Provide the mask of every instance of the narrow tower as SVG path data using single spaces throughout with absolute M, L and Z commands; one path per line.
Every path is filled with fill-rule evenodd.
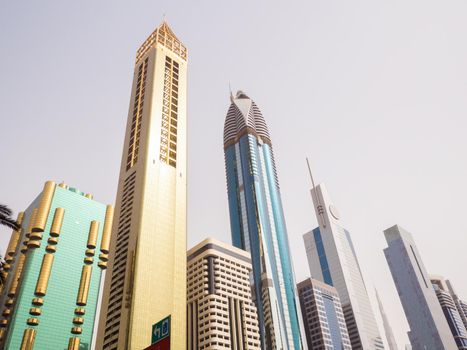
M 323 183 L 315 187 L 314 182 L 311 192 L 319 227 L 303 235 L 311 275 L 312 277 L 335 287 L 339 293 L 350 339 L 353 350 L 368 350 L 383 349 L 384 346 L 377 327 L 376 321 L 351 238 L 350 233 L 341 226 L 340 215 L 330 198 Z
M 247 95 L 240 91 L 233 97 L 226 117 L 224 129 L 224 150 L 232 237 L 233 245 L 250 252 L 252 259 L 253 273 L 250 279 L 253 291 L 253 297 L 257 307 L 262 349 L 302 349 L 298 313 L 299 308 L 284 216 L 281 201 L 279 186 L 268 128 L 258 107 Z
M 182 350 L 186 348 L 186 96 L 187 50 L 164 21 L 149 37 L 137 51 L 130 104 L 119 179 L 108 272 L 104 287 L 105 298 L 102 305 L 97 349 L 143 349 L 151 344 L 152 325 L 167 317 L 171 316 L 171 349 Z
M 456 350 L 457 347 L 439 302 L 413 238 L 411 233 L 396 225 L 383 231 L 388 245 L 384 252 L 410 328 L 408 335 L 413 350 L 434 349 L 439 350 Z
M 379 296 L 378 292 L 375 290 L 376 296 L 378 303 L 379 309 L 383 323 L 384 328 L 389 350 L 398 350 L 398 347 L 391 326 L 385 311 L 382 303 Z

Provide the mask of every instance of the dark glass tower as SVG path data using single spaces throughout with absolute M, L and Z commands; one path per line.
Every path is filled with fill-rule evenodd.
M 257 306 L 261 340 L 263 349 L 302 349 L 298 313 L 299 306 L 295 287 L 294 276 L 278 181 L 271 142 L 267 126 L 257 105 L 243 92 L 239 91 L 236 95 L 231 97 L 231 104 L 226 117 L 224 129 L 224 149 L 232 239 L 233 245 L 251 252 L 253 267 L 251 281 L 255 302 Z

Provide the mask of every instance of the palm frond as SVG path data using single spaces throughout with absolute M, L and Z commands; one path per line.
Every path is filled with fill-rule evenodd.
M 0 213 L 7 217 L 11 216 L 13 213 L 11 209 L 5 205 L 1 204 L 0 205 Z
M 4 217 L 0 216 L 0 225 L 2 225 L 10 228 L 14 230 L 19 230 L 20 227 L 16 221 L 10 218 L 6 217 Z

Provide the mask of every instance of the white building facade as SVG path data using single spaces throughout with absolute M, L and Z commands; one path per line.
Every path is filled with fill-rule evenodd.
M 312 278 L 317 279 L 336 288 L 340 297 L 349 335 L 353 350 L 366 350 L 385 349 L 380 335 L 367 291 L 349 232 L 341 226 L 340 217 L 337 209 L 332 202 L 323 183 L 319 184 L 311 190 L 312 197 L 319 226 L 303 236 L 310 270 Z
M 247 252 L 209 237 L 188 251 L 187 256 L 187 350 L 227 349 L 252 350 L 260 350 L 261 347 L 256 307 L 252 299 L 250 283 L 250 276 L 252 269 L 250 254 Z

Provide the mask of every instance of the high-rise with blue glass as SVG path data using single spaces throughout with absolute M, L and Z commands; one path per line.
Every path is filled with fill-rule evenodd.
M 306 338 L 309 349 L 318 350 L 327 350 L 331 349 L 346 350 L 352 350 L 340 300 L 337 290 L 333 287 L 323 282 L 308 277 L 307 279 L 299 283 L 297 286 L 305 329 Z
M 224 129 L 224 146 L 232 241 L 234 246 L 251 252 L 253 271 L 250 279 L 255 303 L 257 307 L 262 349 L 302 349 L 300 322 L 298 315 L 299 305 L 296 290 L 285 221 L 281 201 L 279 186 L 269 132 L 259 108 L 245 93 L 239 91 L 236 95 L 231 97 L 231 104 L 226 117 Z
M 353 350 L 379 350 L 384 348 L 379 332 L 353 244 L 351 238 L 350 233 L 341 226 L 340 216 L 338 211 L 332 202 L 323 184 L 319 184 L 311 190 L 312 197 L 319 225 L 318 227 L 304 235 L 304 240 L 310 269 L 311 277 L 321 281 L 336 288 L 339 294 L 350 339 Z

